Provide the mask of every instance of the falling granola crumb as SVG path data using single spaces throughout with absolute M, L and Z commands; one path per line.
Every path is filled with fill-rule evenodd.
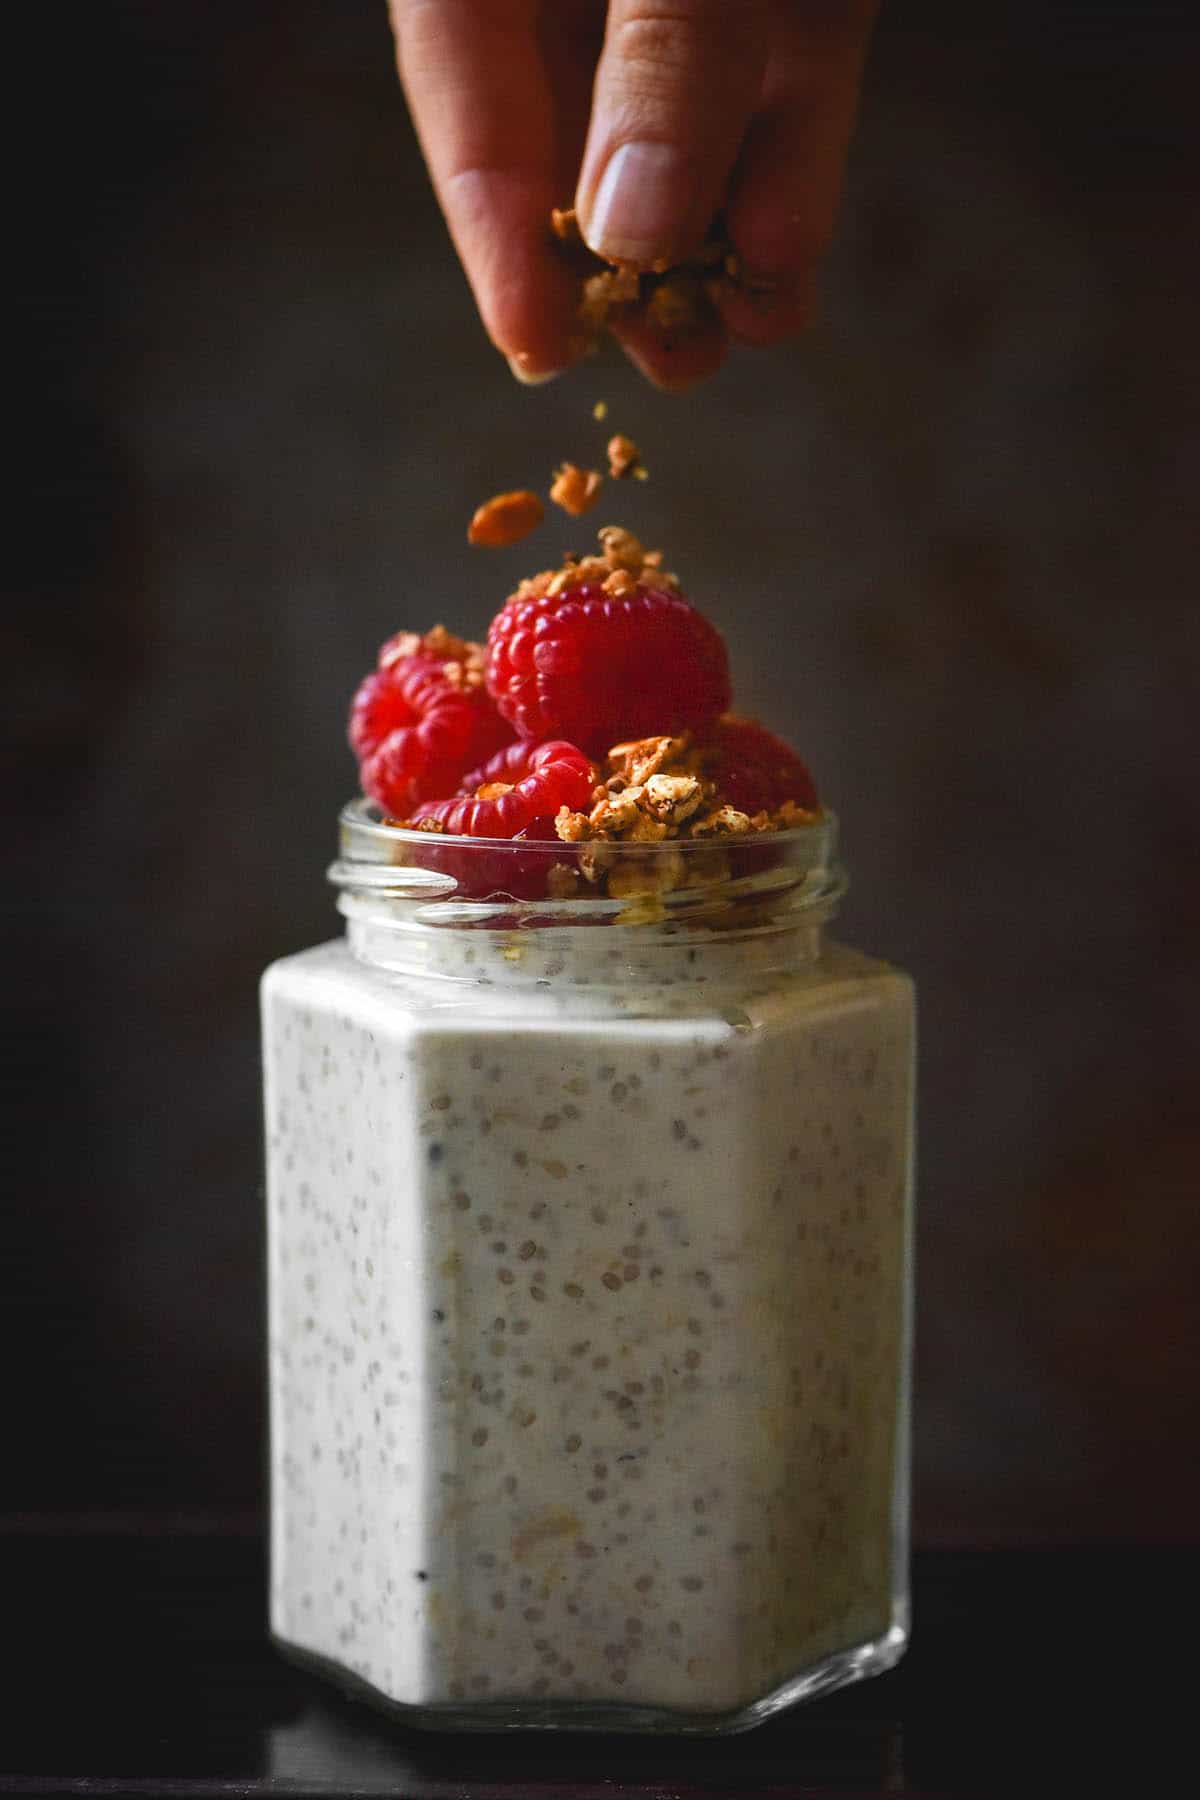
M 571 516 L 578 517 L 589 511 L 598 501 L 603 484 L 603 476 L 596 470 L 586 470 L 568 462 L 559 466 L 550 489 L 550 500 Z
M 534 530 L 544 517 L 542 502 L 536 494 L 527 489 L 497 494 L 477 508 L 468 528 L 468 541 L 478 547 L 504 547 L 518 542 Z
M 606 419 L 608 412 L 608 405 L 606 401 L 602 400 L 598 400 L 592 408 L 592 416 L 598 422 L 602 422 Z
M 610 476 L 617 480 L 626 478 L 637 469 L 641 462 L 641 457 L 639 449 L 635 442 L 624 434 L 616 433 L 610 439 L 607 446 L 607 454 Z

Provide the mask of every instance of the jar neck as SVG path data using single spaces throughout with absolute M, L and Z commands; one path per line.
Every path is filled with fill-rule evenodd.
M 708 934 L 693 929 L 669 931 L 655 937 L 636 927 L 593 934 L 573 930 L 521 927 L 484 933 L 446 928 L 430 931 L 360 914 L 347 918 L 346 941 L 357 960 L 377 969 L 414 978 L 464 982 L 477 986 L 509 989 L 733 986 L 791 974 L 820 959 L 823 925 L 814 921 L 767 928 L 755 933 L 733 931 Z
M 836 820 L 829 814 L 793 830 L 716 841 L 674 840 L 655 844 L 549 845 L 442 837 L 386 826 L 368 802 L 347 806 L 341 817 L 341 855 L 330 871 L 354 956 L 371 967 L 404 976 L 490 988 L 633 990 L 646 987 L 734 985 L 800 971 L 820 958 L 823 931 L 845 889 L 845 877 L 836 857 Z

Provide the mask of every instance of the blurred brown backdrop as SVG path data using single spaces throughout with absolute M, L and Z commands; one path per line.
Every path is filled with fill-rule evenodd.
M 1200 1152 L 1200 631 L 1197 624 L 1197 143 L 1190 130 L 1200 32 L 1186 5 L 893 1 L 878 37 L 822 329 L 793 350 L 737 358 L 711 387 L 685 400 L 654 397 L 611 359 L 536 394 L 517 391 L 481 334 L 434 208 L 393 81 L 383 4 L 102 0 L 67 24 L 47 14 L 15 68 L 30 115 L 16 160 L 26 323 L 10 339 L 13 381 L 31 401 L 14 437 L 24 478 L 9 549 L 5 713 L 20 758 L 9 878 L 11 1169 L 0 1316 L 8 1394 L 0 1510 L 255 1507 L 260 1483 L 260 1253 L 255 978 L 268 959 L 332 934 L 337 922 L 320 876 L 353 772 L 341 738 L 346 696 L 386 631 L 436 620 L 478 632 L 525 560 L 469 555 L 462 525 L 479 497 L 595 449 L 594 399 L 643 443 L 655 476 L 621 510 L 671 558 L 731 639 L 741 702 L 796 738 L 842 816 L 854 887 L 844 932 L 915 970 L 924 1002 L 917 1516 L 924 1541 L 1187 1536 L 1196 1531 Z

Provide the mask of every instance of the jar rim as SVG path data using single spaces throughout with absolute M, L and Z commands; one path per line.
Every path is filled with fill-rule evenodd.
M 376 918 L 381 906 L 396 923 L 403 913 L 414 925 L 504 925 L 648 924 L 665 917 L 700 924 L 717 914 L 744 913 L 757 902 L 768 901 L 788 914 L 828 915 L 846 889 L 845 875 L 837 856 L 837 818 L 827 810 L 809 823 L 777 831 L 699 839 L 671 838 L 646 842 L 603 840 L 587 845 L 545 840 L 480 838 L 415 830 L 387 823 L 378 805 L 360 797 L 344 806 L 339 817 L 340 855 L 327 871 L 328 879 L 341 890 L 338 908 L 348 917 L 361 916 L 365 907 Z M 580 881 L 575 893 L 550 893 L 545 877 L 556 862 L 580 869 L 589 850 L 602 862 L 603 877 Z
M 498 838 L 424 831 L 389 823 L 376 803 L 361 796 L 344 804 L 339 814 L 343 854 L 349 848 L 360 850 L 371 844 L 381 847 L 402 844 L 427 849 L 432 845 L 451 845 L 470 854 L 501 853 L 518 854 L 552 849 L 565 854 L 575 846 L 558 839 Z M 812 845 L 835 852 L 838 835 L 838 815 L 824 808 L 809 823 L 740 837 L 734 834 L 699 838 L 670 837 L 652 841 L 604 840 L 606 852 L 633 857 L 674 852 L 693 854 L 745 844 Z M 358 855 L 345 859 L 349 861 L 380 861 L 384 858 Z

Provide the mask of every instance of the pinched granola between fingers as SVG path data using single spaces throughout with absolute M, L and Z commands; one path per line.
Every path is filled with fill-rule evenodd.
M 550 217 L 551 234 L 559 252 L 578 276 L 580 286 L 577 312 L 587 351 L 594 351 L 605 334 L 625 319 L 639 313 L 657 330 L 665 343 L 685 337 L 706 326 L 715 316 L 724 294 L 735 293 L 758 305 L 773 304 L 778 292 L 750 279 L 718 220 L 697 255 L 686 263 L 670 266 L 660 262 L 648 267 L 627 263 L 610 263 L 593 253 L 582 238 L 573 208 L 553 208 Z

